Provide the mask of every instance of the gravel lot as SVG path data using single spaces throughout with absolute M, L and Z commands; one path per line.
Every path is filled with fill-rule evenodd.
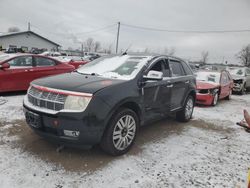
M 0 187 L 33 187 L 39 185 L 39 187 L 160 187 L 246 187 L 247 183 L 247 175 L 250 164 L 250 134 L 245 132 L 242 128 L 236 126 L 235 122 L 242 119 L 242 110 L 245 108 L 250 110 L 249 106 L 250 102 L 250 95 L 240 96 L 234 95 L 231 101 L 221 100 L 217 107 L 196 107 L 193 120 L 188 123 L 179 123 L 170 118 L 159 121 L 141 128 L 135 144 L 131 151 L 126 155 L 119 157 L 111 157 L 105 154 L 97 146 L 90 150 L 79 150 L 70 148 L 66 148 L 60 152 L 56 152 L 57 145 L 52 144 L 34 134 L 25 123 L 22 111 L 22 103 L 23 93 L 2 96 L 7 102 L 0 107 Z

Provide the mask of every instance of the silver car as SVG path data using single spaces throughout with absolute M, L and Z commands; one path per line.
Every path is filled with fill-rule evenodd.
M 250 90 L 250 68 L 246 67 L 237 67 L 239 68 L 234 68 L 230 70 L 229 71 L 234 81 L 234 86 L 233 91 L 238 93 L 243 94 L 248 90 Z

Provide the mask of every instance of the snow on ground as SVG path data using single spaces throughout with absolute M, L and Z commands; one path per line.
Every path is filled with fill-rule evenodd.
M 222 100 L 216 107 L 196 107 L 194 113 L 194 119 L 190 122 L 186 124 L 177 123 L 172 120 L 165 120 L 142 129 L 135 145 L 130 153 L 120 157 L 114 158 L 110 158 L 110 162 L 104 164 L 99 168 L 91 170 L 66 170 L 64 166 L 42 158 L 15 145 L 16 142 L 21 142 L 22 138 L 17 135 L 8 133 L 14 128 L 18 129 L 24 125 L 15 120 L 23 120 L 22 107 L 22 101 L 23 95 L 19 95 L 7 97 L 8 102 L 0 107 L 0 187 L 32 187 L 36 186 L 43 187 L 125 187 L 207 187 L 246 187 L 247 182 L 247 173 L 250 166 L 250 134 L 245 132 L 242 128 L 235 126 L 235 122 L 242 119 L 242 110 L 245 108 L 250 110 L 250 95 L 240 96 L 233 96 L 231 101 Z M 85 165 L 92 163 L 97 155 L 101 155 L 100 153 L 84 161 Z M 65 159 L 71 161 L 72 157 L 69 157 Z M 70 151 L 64 151 L 71 155 Z
M 8 96 L 0 97 L 0 123 L 6 121 L 10 121 L 19 119 L 23 119 L 23 113 L 22 109 L 23 95 L 11 95 L 13 96 Z M 1 105 L 2 102 L 4 102 L 5 103 Z

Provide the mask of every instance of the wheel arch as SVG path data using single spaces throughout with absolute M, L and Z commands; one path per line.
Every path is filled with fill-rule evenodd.
M 109 115 L 106 122 L 105 121 L 105 125 L 102 137 L 104 134 L 104 133 L 109 125 L 108 125 L 111 120 L 115 115 L 115 114 L 118 110 L 123 108 L 127 108 L 135 112 L 138 118 L 139 122 L 139 127 L 141 123 L 143 118 L 141 117 L 143 117 L 142 113 L 142 109 L 138 103 L 132 100 L 124 100 L 126 101 L 122 101 L 116 105 L 115 106 L 111 111 L 109 114 Z

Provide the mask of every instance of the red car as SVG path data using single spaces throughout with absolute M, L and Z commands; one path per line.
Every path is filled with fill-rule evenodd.
M 197 98 L 196 103 L 206 105 L 210 105 L 215 106 L 217 103 L 219 99 L 223 99 L 224 98 L 229 100 L 232 93 L 233 85 L 233 80 L 229 72 L 224 70 L 224 71 L 219 72 L 211 71 L 201 71 L 196 73 L 197 89 L 197 95 L 196 93 Z
M 27 90 L 30 82 L 38 78 L 44 77 L 46 76 L 59 74 L 73 71 L 76 68 L 73 66 L 45 56 L 30 54 L 4 54 L 0 56 L 0 92 L 16 91 L 23 90 Z

